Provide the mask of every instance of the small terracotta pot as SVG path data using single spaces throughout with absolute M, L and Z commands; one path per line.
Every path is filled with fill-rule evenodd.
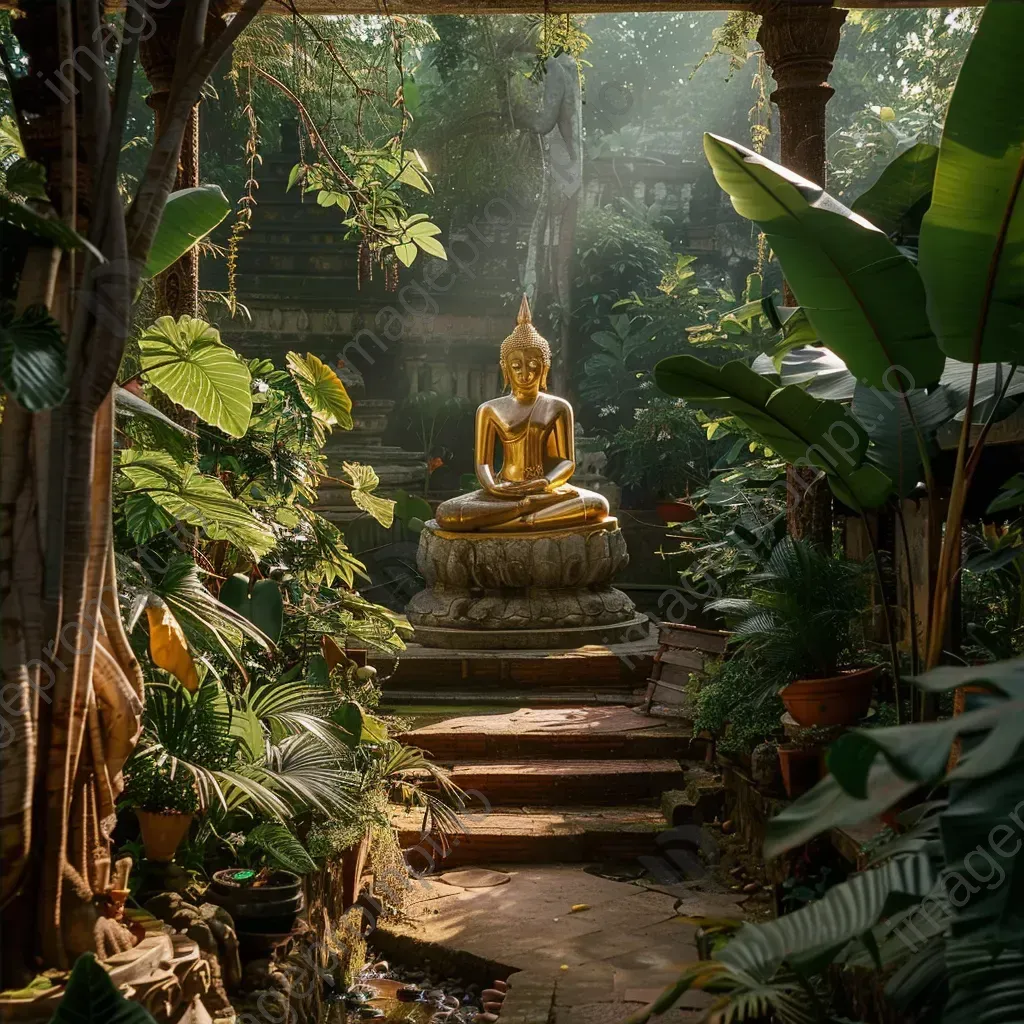
M 880 673 L 878 665 L 863 669 L 845 672 L 835 677 L 820 679 L 797 680 L 783 688 L 780 692 L 785 707 L 797 724 L 804 727 L 852 725 L 865 716 L 869 709 L 874 685 Z
M 778 746 L 778 756 L 785 789 L 788 797 L 795 799 L 813 787 L 823 777 L 823 751 L 817 748 L 803 748 L 791 743 Z
M 657 502 L 655 509 L 659 517 L 666 525 L 670 523 L 683 523 L 692 521 L 697 518 L 697 514 L 691 503 L 681 499 L 675 499 Z
M 148 859 L 159 862 L 171 862 L 180 843 L 187 833 L 194 817 L 192 813 L 170 812 L 153 812 L 140 810 L 136 812 L 141 829 L 144 848 Z

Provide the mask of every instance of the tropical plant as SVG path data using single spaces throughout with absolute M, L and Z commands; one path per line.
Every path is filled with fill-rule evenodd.
M 1002 0 L 987 5 L 950 103 L 936 166 L 931 202 L 922 222 L 917 266 L 877 227 L 843 207 L 817 187 L 743 147 L 714 136 L 705 136 L 705 151 L 719 181 L 740 213 L 761 226 L 820 342 L 842 360 L 870 393 L 850 416 L 839 402 L 815 400 L 800 387 L 773 381 L 754 384 L 754 372 L 735 362 L 717 370 L 683 355 L 659 363 L 657 381 L 669 393 L 722 408 L 739 418 L 791 463 L 824 472 L 837 497 L 856 512 L 880 506 L 909 485 L 900 465 L 908 447 L 898 441 L 901 431 L 919 457 L 927 490 L 936 493 L 929 448 L 938 427 L 963 410 L 946 529 L 931 542 L 938 573 L 930 608 L 922 610 L 927 638 L 922 660 L 930 667 L 940 662 L 956 574 L 965 501 L 987 437 L 1022 352 L 1019 327 L 1024 278 L 1017 263 L 1024 222 L 1019 214 L 1024 120 L 1008 92 L 1014 55 L 1009 40 L 1024 27 L 1024 7 Z M 951 411 L 929 392 L 950 369 L 946 356 L 965 365 L 967 386 L 962 405 Z M 990 389 L 984 388 L 981 364 L 996 364 Z M 882 401 L 889 404 L 889 416 L 876 411 Z M 871 431 L 867 407 L 876 417 Z M 910 206 L 921 201 L 915 189 Z
M 939 722 L 874 729 L 855 729 L 841 737 L 828 752 L 829 776 L 769 823 L 764 855 L 774 857 L 832 828 L 856 825 L 885 815 L 897 833 L 877 848 L 870 867 L 828 890 L 822 899 L 770 923 L 744 926 L 711 959 L 686 970 L 675 985 L 629 1023 L 640 1024 L 674 1005 L 687 989 L 702 989 L 715 997 L 702 1019 L 756 1020 L 771 1012 L 786 1024 L 830 1019 L 828 972 L 873 967 L 884 975 L 886 1003 L 900 1019 L 1009 1022 L 1017 1020 L 1024 997 L 1024 933 L 1018 911 L 1024 829 L 1019 812 L 1024 779 L 1024 660 L 981 666 L 938 669 L 914 680 L 926 692 L 941 694 L 969 684 L 984 691 L 964 714 Z
M 750 596 L 742 598 L 722 598 L 707 605 L 707 610 L 724 614 L 732 626 L 733 638 L 757 669 L 766 686 L 780 686 L 797 679 L 829 678 L 838 675 L 841 670 L 855 666 L 862 638 L 859 619 L 867 604 L 866 574 L 871 567 L 835 557 L 809 543 L 787 537 L 776 544 L 758 572 L 749 577 Z
M 154 1018 L 139 1002 L 128 999 L 114 984 L 107 970 L 100 965 L 92 953 L 83 953 L 75 962 L 59 1005 L 50 1020 L 49 1024 L 156 1024 Z

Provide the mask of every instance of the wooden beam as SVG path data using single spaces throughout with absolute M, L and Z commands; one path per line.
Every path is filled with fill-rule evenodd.
M 389 0 L 386 4 L 381 0 L 295 0 L 295 7 L 301 13 L 313 15 L 339 14 L 343 15 L 389 13 L 399 15 L 440 14 L 486 15 L 538 14 L 543 13 L 567 14 L 658 13 L 716 11 L 750 11 L 755 5 L 755 0 Z M 985 0 L 846 0 L 834 6 L 852 9 L 902 9 L 983 7 Z M 291 13 L 290 5 L 283 0 L 269 0 L 263 13 L 285 15 Z M 18 0 L 0 0 L 0 10 L 18 8 Z M 123 8 L 125 0 L 105 0 L 109 10 Z M 230 0 L 227 10 L 237 10 L 242 0 Z M 788 0 L 795 5 L 818 2 L 818 0 Z
M 389 0 L 386 7 L 391 14 L 405 15 L 424 14 L 500 15 L 505 14 L 603 14 L 636 12 L 655 13 L 714 11 L 750 11 L 755 5 L 754 0 Z M 295 0 L 296 9 L 305 14 L 378 14 L 384 12 L 384 5 L 378 0 Z M 835 6 L 853 9 L 898 9 L 944 7 L 983 7 L 986 0 L 943 0 L 942 4 L 931 0 L 847 0 Z M 270 0 L 265 13 L 289 14 L 288 4 L 282 0 Z M 818 0 L 790 0 L 797 6 Z

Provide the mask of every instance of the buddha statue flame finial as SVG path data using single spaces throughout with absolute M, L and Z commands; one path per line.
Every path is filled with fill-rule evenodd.
M 540 351 L 545 368 L 550 368 L 552 359 L 550 345 L 534 327 L 528 297 L 524 293 L 517 318 L 517 326 L 513 331 L 502 343 L 500 351 L 500 359 L 503 364 L 509 353 L 517 349 L 530 348 L 535 348 Z

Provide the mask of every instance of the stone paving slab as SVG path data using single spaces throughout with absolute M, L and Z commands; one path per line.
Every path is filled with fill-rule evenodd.
M 429 878 L 417 881 L 410 893 L 409 920 L 386 928 L 478 956 L 509 967 L 509 993 L 502 1010 L 500 1024 L 617 1024 L 650 1001 L 677 976 L 680 967 L 697 959 L 694 921 L 675 912 L 681 891 L 692 917 L 716 916 L 724 906 L 730 917 L 743 917 L 733 894 L 714 890 L 711 882 L 703 879 L 696 888 L 668 892 L 590 874 L 577 865 L 504 866 L 512 878 L 508 884 L 486 889 L 461 890 Z M 684 996 L 680 1006 L 659 1018 L 659 1024 L 678 1024 L 695 1019 L 711 998 L 695 991 Z M 571 907 L 582 904 L 590 909 L 573 912 Z

